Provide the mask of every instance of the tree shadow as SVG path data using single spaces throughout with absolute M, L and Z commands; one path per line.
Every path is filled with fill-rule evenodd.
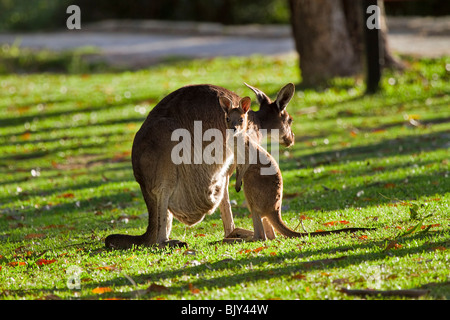
M 331 272 L 335 273 L 340 269 L 355 265 L 359 265 L 363 263 L 381 261 L 387 258 L 393 259 L 405 257 L 415 254 L 419 254 L 431 248 L 431 244 L 427 243 L 416 247 L 410 247 L 387 251 L 383 250 L 386 244 L 386 240 L 379 240 L 347 246 L 339 246 L 331 249 L 309 250 L 303 250 L 299 252 L 292 251 L 274 256 L 254 256 L 244 255 L 238 260 L 225 259 L 220 261 L 206 262 L 196 266 L 186 266 L 172 270 L 143 273 L 138 275 L 129 275 L 137 285 L 142 284 L 163 282 L 169 279 L 180 278 L 186 275 L 200 275 L 211 272 L 218 272 L 230 269 L 229 274 L 211 278 L 197 277 L 197 280 L 189 280 L 189 284 L 183 281 L 174 282 L 165 292 L 147 292 L 143 294 L 147 299 L 167 294 L 180 295 L 190 290 L 190 285 L 202 291 L 233 287 L 237 285 L 243 285 L 276 278 L 288 277 L 298 273 L 307 274 L 312 271 Z M 426 288 L 430 290 L 429 294 L 432 298 L 441 299 L 450 297 L 450 285 L 448 281 L 425 284 L 415 288 Z M 124 277 L 119 276 L 114 279 L 99 283 L 86 284 L 86 287 L 94 289 L 99 286 L 110 286 L 119 287 L 130 284 Z M 409 237 L 409 239 L 418 240 L 430 237 L 426 234 L 417 234 Z M 267 264 L 274 266 L 268 271 L 253 270 L 260 266 Z M 432 243 L 433 246 L 443 246 L 448 244 L 448 239 Z M 367 249 L 372 249 L 377 246 L 376 252 L 369 254 L 365 253 L 353 254 L 353 252 L 363 252 Z M 120 294 L 114 292 L 113 297 L 120 297 L 129 298 L 129 293 Z M 324 259 L 317 259 L 324 254 L 328 256 L 338 255 L 336 258 Z M 231 270 L 238 267 L 242 270 L 247 269 L 248 271 L 235 273 Z M 364 287 L 368 279 L 355 282 Z M 329 284 L 339 290 L 342 285 L 337 282 L 337 284 Z M 83 298 L 93 298 L 88 296 Z

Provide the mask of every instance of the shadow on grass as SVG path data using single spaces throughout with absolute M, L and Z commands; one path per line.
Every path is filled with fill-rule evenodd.
M 292 251 L 274 256 L 264 256 L 250 257 L 243 254 L 243 258 L 236 260 L 226 260 L 214 262 L 207 262 L 198 266 L 184 267 L 169 271 L 152 272 L 138 275 L 132 277 L 136 284 L 158 283 L 167 279 L 179 278 L 185 275 L 200 275 L 218 271 L 230 270 L 228 274 L 208 279 L 199 276 L 198 280 L 188 283 L 181 281 L 169 287 L 166 292 L 155 292 L 145 293 L 142 297 L 151 298 L 167 294 L 180 295 L 189 291 L 191 286 L 199 289 L 200 293 L 205 290 L 213 290 L 219 288 L 226 288 L 261 281 L 292 276 L 297 273 L 306 274 L 311 271 L 331 272 L 338 273 L 340 268 L 344 268 L 354 265 L 359 265 L 363 263 L 381 261 L 388 257 L 393 258 L 398 257 L 400 258 L 430 250 L 434 247 L 448 245 L 448 240 L 444 240 L 425 244 L 415 247 L 384 251 L 386 241 L 382 240 L 347 246 L 342 246 L 331 249 L 317 250 L 310 250 L 298 252 Z M 425 284 L 417 288 L 407 288 L 412 289 L 425 288 L 430 290 L 429 296 L 436 299 L 450 299 L 450 281 Z M 87 288 L 105 287 L 114 286 L 115 288 L 131 284 L 124 276 L 119 276 L 113 280 L 92 284 L 85 284 Z M 349 284 L 366 288 L 370 279 L 342 279 L 342 283 L 338 282 L 327 284 L 334 287 L 337 291 L 343 286 Z M 379 248 L 373 253 L 352 255 L 351 251 L 362 249 L 371 249 L 375 247 Z M 427 234 L 415 234 L 407 239 L 419 240 L 430 236 Z M 265 271 L 252 270 L 257 266 L 269 264 L 273 267 Z M 110 295 L 116 297 L 130 298 L 130 293 L 122 293 L 115 292 Z M 324 259 L 318 259 L 314 257 L 325 254 L 331 256 L 337 254 L 338 258 Z M 250 270 L 246 272 L 232 272 L 237 268 Z M 99 298 L 93 295 L 83 297 L 83 299 Z M 347 257 L 346 252 L 351 252 Z

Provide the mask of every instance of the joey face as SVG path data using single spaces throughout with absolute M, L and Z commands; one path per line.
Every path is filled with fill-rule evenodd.
M 250 108 L 251 101 L 249 97 L 245 97 L 241 99 L 238 106 L 233 106 L 232 101 L 223 96 L 219 98 L 219 102 L 222 108 L 225 112 L 225 118 L 227 129 L 232 129 L 235 134 L 243 132 L 247 129 L 247 114 Z
M 235 134 L 241 132 L 245 131 L 247 127 L 247 113 L 243 113 L 239 108 L 234 108 L 230 110 L 226 116 L 227 125 L 227 129 L 231 129 L 233 130 Z

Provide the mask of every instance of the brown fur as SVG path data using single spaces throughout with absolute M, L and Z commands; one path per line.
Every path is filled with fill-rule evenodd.
M 230 164 L 233 159 L 232 151 L 227 150 L 224 142 L 223 164 L 174 164 L 171 159 L 171 151 L 178 142 L 171 140 L 172 132 L 177 129 L 184 128 L 193 134 L 194 121 L 202 121 L 202 133 L 211 128 L 219 129 L 226 139 L 226 125 L 223 120 L 224 113 L 220 106 L 219 97 L 225 96 L 236 105 L 240 100 L 239 96 L 228 90 L 214 85 L 193 85 L 181 88 L 173 92 L 160 101 L 149 114 L 134 139 L 132 151 L 132 164 L 135 177 L 140 186 L 149 214 L 148 226 L 145 233 L 139 236 L 116 234 L 108 236 L 105 240 L 105 246 L 112 248 L 129 248 L 135 245 L 186 245 L 178 240 L 169 240 L 173 217 L 188 225 L 193 225 L 200 222 L 206 214 L 211 214 L 219 206 L 224 226 L 225 236 L 229 234 L 235 229 L 230 206 L 228 191 L 229 177 L 234 169 Z M 288 100 L 283 94 L 283 99 L 272 102 L 260 90 L 249 86 L 259 96 L 260 108 L 257 112 L 248 111 L 248 130 L 255 141 L 260 141 L 260 129 L 278 128 L 277 122 L 289 116 L 284 109 L 292 96 Z M 293 144 L 293 136 L 291 132 L 291 137 L 282 142 L 288 146 Z M 293 92 L 293 84 L 288 84 L 285 90 Z M 278 105 L 284 106 L 281 113 Z M 203 142 L 203 148 L 209 143 Z M 288 132 L 291 128 L 285 128 Z
M 232 129 L 234 133 L 233 137 L 235 141 L 234 146 L 234 154 L 236 166 L 236 191 L 240 191 L 242 180 L 244 181 L 244 192 L 248 207 L 251 213 L 254 227 L 254 232 L 253 239 L 258 240 L 275 239 L 274 229 L 285 237 L 302 237 L 308 235 L 312 236 L 343 232 L 353 232 L 363 230 L 369 230 L 364 228 L 350 228 L 330 231 L 307 233 L 302 233 L 296 232 L 287 227 L 283 221 L 281 216 L 281 212 L 283 188 L 283 181 L 281 172 L 275 159 L 265 150 L 258 144 L 253 141 L 246 133 L 247 124 L 245 122 L 247 110 L 242 107 L 245 97 L 239 102 L 239 106 L 232 106 L 231 100 L 228 104 L 221 104 L 226 114 L 226 123 L 228 129 Z M 262 174 L 262 169 L 272 167 L 272 174 Z M 256 162 L 251 160 L 250 154 L 257 155 Z M 240 159 L 245 159 L 244 163 L 240 163 L 238 158 L 239 154 L 244 156 Z M 239 144 L 237 139 L 243 139 L 244 143 Z M 283 136 L 281 137 L 283 140 L 287 138 Z

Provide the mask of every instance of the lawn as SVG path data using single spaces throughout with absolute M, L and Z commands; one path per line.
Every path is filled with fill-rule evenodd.
M 198 225 L 189 228 L 175 220 L 171 237 L 189 243 L 189 249 L 161 250 L 140 247 L 134 250 L 110 251 L 104 248 L 104 238 L 111 233 L 142 234 L 147 222 L 145 205 L 132 172 L 130 153 L 134 135 L 153 106 L 168 93 L 184 85 L 195 83 L 213 83 L 254 98 L 253 94 L 242 82 L 251 83 L 273 97 L 286 82 L 300 83 L 297 58 L 254 57 L 247 58 L 220 58 L 208 60 L 176 61 L 135 72 L 6 74 L 0 77 L 0 299 L 290 299 L 449 299 L 450 195 L 449 170 L 450 110 L 450 58 L 414 60 L 406 57 L 409 69 L 403 73 L 386 71 L 382 81 L 382 92 L 366 97 L 362 79 L 341 79 L 333 81 L 328 89 L 315 90 L 298 88 L 287 110 L 293 115 L 296 144 L 289 149 L 281 149 L 280 164 L 284 181 L 283 219 L 293 229 L 312 231 L 351 227 L 373 227 L 374 231 L 298 239 L 278 238 L 272 241 L 231 244 L 216 244 L 224 236 L 219 211 L 207 217 Z M 233 177 L 230 188 L 236 226 L 252 229 L 251 219 L 245 206 L 243 192 L 235 193 Z M 348 294 L 355 290 L 408 290 L 396 296 Z M 420 289 L 420 297 L 408 297 L 409 289 Z

